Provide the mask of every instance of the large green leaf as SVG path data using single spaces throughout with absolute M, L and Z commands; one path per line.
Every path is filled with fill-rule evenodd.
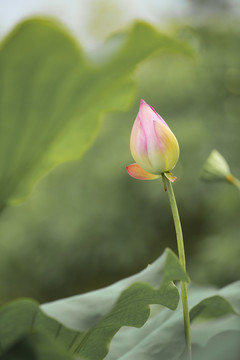
M 172 310 L 176 309 L 179 301 L 179 292 L 171 280 L 189 280 L 187 275 L 183 271 L 176 256 L 171 250 L 167 249 L 165 253 L 152 265 L 139 274 L 119 282 L 105 289 L 42 306 L 44 312 L 40 310 L 38 304 L 30 300 L 20 300 L 3 307 L 0 313 L 0 338 L 2 353 L 13 351 L 11 346 L 19 346 L 22 338 L 27 345 L 31 341 L 33 333 L 45 331 L 57 340 L 68 350 L 72 353 L 80 354 L 83 358 L 95 360 L 105 358 L 111 340 L 121 327 L 126 326 L 142 327 L 149 317 L 150 311 L 149 304 L 161 304 Z M 161 284 L 160 288 L 156 289 L 150 284 L 134 281 L 148 279 L 154 284 Z M 49 317 L 43 312 L 53 315 L 55 319 Z M 122 291 L 124 286 L 131 284 L 126 290 Z M 66 317 L 67 321 L 62 321 L 62 314 Z M 170 273 L 175 274 L 170 281 Z M 89 328 L 85 331 L 78 331 L 83 328 Z M 58 311 L 62 322 L 59 321 Z M 37 341 L 34 337 L 34 346 Z M 97 323 L 93 324 L 97 318 Z M 71 329 L 67 328 L 67 324 Z
M 163 358 L 164 359 L 179 359 L 184 350 L 184 333 L 181 303 L 177 310 L 173 312 L 164 307 L 154 309 L 151 316 L 141 330 L 130 327 L 124 327 L 120 329 L 111 342 L 110 350 L 105 359 L 112 360 L 118 360 L 135 359 L 146 360 Z M 120 291 L 132 281 L 144 280 L 156 286 L 159 280 L 167 279 L 170 273 L 177 272 L 182 270 L 176 266 L 176 257 L 170 256 L 165 260 L 165 254 L 140 274 L 121 281 L 109 287 L 86 294 L 43 305 L 42 309 L 52 316 L 73 328 L 84 330 L 97 323 L 100 317 L 105 314 L 112 305 L 113 300 L 118 296 Z M 240 312 L 240 283 L 235 283 L 219 290 L 213 287 L 206 287 L 190 285 L 188 293 L 192 319 L 192 338 L 194 347 L 199 346 L 197 354 L 206 353 L 206 348 L 210 347 L 209 342 L 214 337 L 224 331 L 228 332 L 240 330 L 240 324 L 239 317 L 235 315 Z M 226 347 L 231 346 L 231 342 L 225 345 Z M 175 273 L 174 278 L 178 275 Z
M 182 358 L 182 354 L 184 350 L 184 333 L 181 303 L 178 308 L 174 313 L 165 308 L 160 308 L 148 321 L 144 327 L 139 331 L 133 328 L 124 328 L 119 331 L 114 338 L 111 344 L 109 353 L 106 360 L 115 360 L 119 359 L 123 360 L 138 359 L 142 360 L 163 359 L 173 360 Z M 197 355 L 206 354 L 206 351 L 212 338 L 224 331 L 228 333 L 232 331 L 240 331 L 240 321 L 239 316 L 229 314 L 227 317 L 225 307 L 222 312 L 215 313 L 216 318 L 212 318 L 207 320 L 202 318 L 200 312 L 195 317 L 191 325 L 193 348 L 197 348 Z M 216 296 L 221 296 L 228 303 L 228 307 L 233 308 L 235 315 L 239 310 L 240 304 L 239 300 L 240 294 L 240 283 L 236 283 L 219 290 L 215 288 L 190 285 L 188 290 L 189 300 L 189 304 L 191 311 L 201 305 L 205 298 L 209 306 L 213 308 Z M 225 347 L 230 347 L 232 343 L 225 343 Z M 213 305 L 209 299 L 209 298 L 213 299 Z
M 65 161 L 78 160 L 90 145 L 97 133 L 100 122 L 100 118 L 105 112 L 127 110 L 133 98 L 135 88 L 131 75 L 136 65 L 157 49 L 165 49 L 185 52 L 189 52 L 185 46 L 157 32 L 150 26 L 144 23 L 138 22 L 122 35 L 113 37 L 102 51 L 101 58 L 96 53 L 94 57 L 95 61 L 88 59 L 74 39 L 67 32 L 62 26 L 53 20 L 42 18 L 36 18 L 23 21 L 3 40 L 0 49 L 0 183 L 1 190 L 0 205 L 18 202 L 28 193 L 35 182 L 55 166 Z
M 166 291 L 161 293 L 161 303 L 171 309 L 175 309 L 178 302 L 178 291 L 175 286 L 172 288 L 171 281 L 180 279 L 189 281 L 189 278 L 180 265 L 177 257 L 170 249 L 166 249 L 166 251 L 152 264 L 138 274 L 127 278 L 105 288 L 84 294 L 79 295 L 41 305 L 41 308 L 50 316 L 61 322 L 70 328 L 82 331 L 88 329 L 97 323 L 101 317 L 105 316 L 115 303 L 123 290 L 135 283 L 141 282 L 147 283 L 157 288 L 162 282 L 164 286 L 162 289 Z
M 0 312 L 0 344 L 4 356 L 18 351 L 26 351 L 26 347 L 38 354 L 40 359 L 45 349 L 54 353 L 68 351 L 69 360 L 74 354 L 84 359 L 128 360 L 132 359 L 149 360 L 166 359 L 170 360 L 183 359 L 184 343 L 183 317 L 181 303 L 176 310 L 179 299 L 179 292 L 170 280 L 170 274 L 174 274 L 172 280 L 181 279 L 188 280 L 188 276 L 183 271 L 176 256 L 170 250 L 166 250 L 164 254 L 155 262 L 140 273 L 120 281 L 108 287 L 85 294 L 45 304 L 39 308 L 38 304 L 30 300 L 23 300 L 17 301 L 2 308 Z M 191 325 L 194 354 L 200 358 L 212 359 L 205 354 L 218 354 L 217 345 L 223 332 L 226 340 L 225 346 L 234 357 L 238 345 L 230 335 L 240 331 L 240 321 L 238 315 L 240 311 L 240 281 L 219 290 L 213 287 L 189 286 L 189 304 L 193 320 Z M 154 305 L 150 316 L 149 304 L 160 304 L 165 306 Z M 55 346 L 51 347 L 53 339 L 57 342 Z

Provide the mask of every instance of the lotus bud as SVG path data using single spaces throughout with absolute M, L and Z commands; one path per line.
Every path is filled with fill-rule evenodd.
M 232 175 L 228 164 L 224 157 L 216 150 L 213 150 L 207 159 L 203 166 L 200 176 L 201 179 L 207 181 L 226 181 L 231 184 L 235 186 L 239 191 L 240 189 L 240 182 L 237 178 Z
M 126 167 L 127 171 L 134 178 L 142 180 L 149 180 L 161 177 L 164 172 L 171 182 L 175 181 L 177 179 L 170 172 L 175 166 L 179 157 L 179 147 L 177 139 L 161 116 L 149 105 L 143 100 L 141 100 L 139 110 L 133 126 L 131 134 L 130 145 L 132 156 L 136 162 Z
M 207 181 L 228 180 L 232 177 L 230 169 L 228 164 L 224 157 L 216 150 L 213 150 L 210 154 L 203 166 L 200 176 L 201 179 Z

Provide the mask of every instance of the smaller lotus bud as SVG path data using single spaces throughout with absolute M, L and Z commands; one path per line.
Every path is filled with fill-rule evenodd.
M 238 188 L 240 191 L 240 181 L 232 175 L 228 164 L 224 157 L 216 150 L 213 150 L 207 159 L 203 166 L 202 170 L 200 174 L 200 178 L 205 181 L 227 181 L 227 182 L 232 184 Z
M 216 150 L 213 150 L 207 159 L 203 166 L 200 176 L 201 179 L 207 181 L 227 180 L 228 178 L 232 176 L 231 173 L 229 166 L 227 162 L 223 156 Z

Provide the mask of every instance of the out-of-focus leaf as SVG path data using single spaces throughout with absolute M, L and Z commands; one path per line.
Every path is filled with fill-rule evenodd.
M 67 347 L 75 337 L 76 333 L 73 331 L 64 327 L 55 320 L 45 315 L 40 309 L 38 303 L 29 299 L 25 299 L 21 300 L 18 300 L 4 306 L 0 311 L 0 352 L 1 358 L 8 360 L 21 358 L 21 355 L 24 360 L 45 359 L 72 359 L 72 358 L 67 351 Z
M 1 193 L 0 204 L 11 203 L 16 203 L 26 196 L 35 182 L 54 167 L 62 162 L 78 160 L 90 145 L 97 133 L 100 122 L 100 116 L 109 111 L 122 111 L 127 109 L 132 101 L 135 89 L 134 83 L 130 76 L 136 65 L 157 49 L 164 49 L 188 52 L 186 48 L 168 37 L 155 31 L 152 27 L 144 23 L 138 22 L 124 34 L 123 39 L 114 49 L 110 57 L 106 57 L 105 62 L 97 65 L 88 60 L 76 42 L 61 25 L 52 20 L 41 18 L 36 18 L 23 21 L 3 40 L 0 49 L 0 164 L 1 172 L 0 179 Z
M 39 332 L 34 332 L 21 339 L 8 350 L 1 358 L 3 360 L 49 360 L 73 360 L 74 358 L 68 351 L 61 346 L 60 342 L 50 335 L 47 335 L 45 331 L 37 331 Z

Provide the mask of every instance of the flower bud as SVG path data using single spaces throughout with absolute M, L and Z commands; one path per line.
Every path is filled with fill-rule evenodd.
M 173 169 L 177 162 L 179 157 L 179 146 L 176 138 L 166 123 L 156 111 L 143 100 L 141 100 L 139 111 L 132 129 L 130 142 L 131 152 L 136 163 L 131 165 L 127 166 L 127 171 L 132 177 L 143 180 L 148 180 L 158 178 L 164 173 L 169 174 L 169 171 Z M 175 177 L 169 175 L 171 181 L 175 181 Z
M 201 179 L 207 181 L 225 180 L 230 181 L 228 180 L 232 177 L 230 169 L 228 164 L 224 157 L 216 150 L 213 150 L 207 159 L 203 166 L 200 176 Z

